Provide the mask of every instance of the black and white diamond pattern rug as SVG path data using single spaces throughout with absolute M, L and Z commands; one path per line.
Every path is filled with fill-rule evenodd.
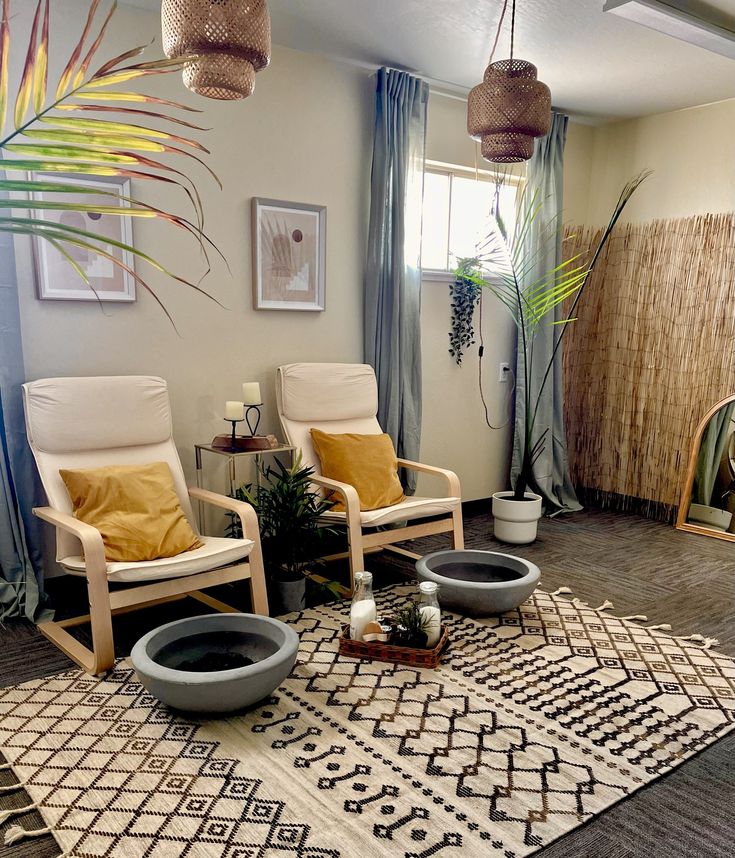
M 339 658 L 336 649 L 345 608 L 322 607 L 288 617 L 302 637 L 295 671 L 271 699 L 251 711 L 222 720 L 195 719 L 172 712 L 145 693 L 126 661 L 100 681 L 77 671 L 0 690 L 0 747 L 64 850 L 74 858 L 359 858 L 366 856 L 519 858 L 529 855 L 671 769 L 730 731 L 735 720 L 735 661 L 710 649 L 710 641 L 675 639 L 661 630 L 609 616 L 609 604 L 596 609 L 566 597 L 538 592 L 517 611 L 479 622 L 447 615 L 452 644 L 437 671 Z M 384 609 L 405 596 L 399 587 L 382 596 Z

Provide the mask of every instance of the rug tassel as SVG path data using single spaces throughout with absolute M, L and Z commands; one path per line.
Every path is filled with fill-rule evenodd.
M 10 846 L 24 839 L 48 835 L 52 835 L 52 830 L 48 827 L 32 830 L 27 830 L 18 825 L 13 825 L 8 828 L 5 834 L 4 842 L 5 846 Z
M 0 813 L 0 824 L 1 824 L 16 815 L 24 814 L 38 808 L 38 803 L 34 803 L 25 807 L 7 810 Z
M 708 650 L 713 646 L 719 646 L 719 639 L 706 637 L 698 633 L 687 636 L 672 636 L 672 639 L 680 641 L 684 641 L 698 643 L 702 645 L 702 649 Z
M 671 624 L 667 623 L 661 623 L 663 624 L 650 625 L 645 627 L 649 630 L 659 630 L 670 631 L 672 628 Z
M 573 600 L 572 598 L 572 603 L 575 607 L 580 608 L 588 608 L 589 606 L 587 602 L 585 602 L 578 598 L 574 598 Z
M 633 621 L 639 621 L 644 622 L 648 620 L 648 617 L 645 615 L 631 615 L 629 616 L 620 617 L 619 619 Z
M 605 599 L 603 603 L 599 607 L 592 609 L 597 612 L 600 612 L 614 608 L 614 604 L 609 600 Z
M 0 765 L 0 771 L 10 770 L 11 768 L 11 764 L 7 763 Z
M 549 594 L 552 596 L 555 596 L 563 594 L 573 594 L 571 588 L 565 586 L 561 586 L 555 591 Z
M 27 784 L 27 780 L 22 780 L 17 783 L 5 786 L 0 786 L 0 794 L 12 792 L 17 790 L 21 788 Z

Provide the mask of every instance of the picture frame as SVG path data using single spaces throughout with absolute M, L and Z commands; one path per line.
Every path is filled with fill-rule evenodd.
M 88 277 L 91 285 L 86 284 L 61 252 L 46 240 L 34 235 L 31 240 L 37 295 L 40 300 L 59 301 L 134 302 L 136 298 L 135 277 L 104 256 L 94 254 L 88 250 L 70 245 L 65 247 Z M 49 223 L 63 223 L 107 235 L 114 240 L 132 246 L 132 218 L 128 216 L 39 209 L 30 209 L 30 217 Z M 115 190 L 124 198 L 130 199 L 130 180 L 126 178 L 94 179 L 63 175 L 58 177 L 65 184 L 79 186 L 80 198 L 84 197 L 84 189 Z M 32 192 L 31 198 L 38 201 L 51 200 L 72 203 L 80 200 L 73 193 L 56 194 L 45 192 Z M 106 250 L 134 272 L 135 266 L 134 254 L 110 244 Z M 104 205 L 114 205 L 116 199 L 95 194 L 91 201 Z M 48 177 L 40 174 L 29 173 L 31 180 L 48 181 Z M 130 204 L 123 198 L 116 201 L 120 208 L 127 208 Z
M 252 205 L 253 307 L 259 310 L 275 310 L 319 312 L 325 310 L 326 265 L 326 206 L 253 197 Z

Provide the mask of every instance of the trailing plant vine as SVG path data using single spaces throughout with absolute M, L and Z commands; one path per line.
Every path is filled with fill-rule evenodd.
M 450 343 L 448 351 L 454 358 L 457 365 L 461 365 L 465 350 L 475 343 L 474 318 L 474 311 L 479 302 L 482 288 L 476 281 L 479 275 L 479 269 L 478 260 L 474 258 L 460 259 L 455 274 L 455 281 L 450 285 L 451 313 L 451 329 L 448 336 Z

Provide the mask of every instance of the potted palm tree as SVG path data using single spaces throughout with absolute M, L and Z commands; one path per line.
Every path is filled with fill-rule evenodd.
M 574 322 L 579 303 L 604 248 L 627 203 L 649 173 L 645 172 L 630 180 L 623 189 L 606 226 L 588 262 L 580 262 L 581 254 L 566 260 L 551 270 L 538 272 L 536 261 L 543 257 L 544 245 L 557 242 L 558 223 L 556 218 L 539 226 L 541 246 L 528 251 L 528 236 L 544 210 L 539 191 L 525 188 L 520 201 L 517 220 L 512 235 L 508 233 L 499 211 L 494 215 L 490 232 L 480 249 L 476 261 L 477 272 L 465 260 L 459 276 L 492 292 L 510 314 L 517 328 L 519 353 L 522 359 L 524 422 L 521 443 L 521 465 L 513 491 L 495 492 L 492 499 L 496 536 L 503 541 L 519 544 L 531 542 L 536 538 L 537 523 L 542 513 L 542 497 L 531 490 L 534 465 L 546 447 L 548 428 L 538 431 L 536 423 L 541 399 L 568 326 Z M 538 353 L 534 355 L 534 340 L 542 325 L 554 325 L 559 329 L 550 356 L 544 356 L 541 366 L 541 381 L 535 392 L 531 382 L 538 367 Z M 563 318 L 555 320 L 555 309 L 564 306 Z
M 281 613 L 304 610 L 306 577 L 312 577 L 315 567 L 320 565 L 325 539 L 337 531 L 320 525 L 320 518 L 335 504 L 315 490 L 312 481 L 314 468 L 303 465 L 300 452 L 289 468 L 276 458 L 273 466 L 262 466 L 260 483 L 241 486 L 236 492 L 237 498 L 252 504 L 258 514 L 262 547 L 271 598 Z M 339 585 L 335 582 L 324 581 L 323 586 L 338 594 Z M 236 525 L 230 524 L 230 535 L 237 536 Z

